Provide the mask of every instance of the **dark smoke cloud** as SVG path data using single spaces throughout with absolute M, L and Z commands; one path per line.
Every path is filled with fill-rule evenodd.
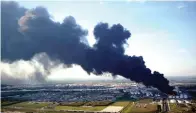
M 157 88 L 161 91 L 167 93 L 172 93 L 173 87 L 169 86 L 169 82 L 161 73 L 157 72 L 151 72 L 151 70 L 145 66 L 145 63 L 142 57 L 124 55 L 125 50 L 124 47 L 128 38 L 131 36 L 131 33 L 127 30 L 120 24 L 115 24 L 111 26 L 106 23 L 99 23 L 95 26 L 94 31 L 94 35 L 97 41 L 92 48 L 87 43 L 83 43 L 86 41 L 87 31 L 77 24 L 76 20 L 72 16 L 66 17 L 62 23 L 52 21 L 51 17 L 46 9 L 42 7 L 37 7 L 33 9 L 29 10 L 19 6 L 16 2 L 2 2 L 2 57 L 3 60 L 16 61 L 21 59 L 25 60 L 29 60 L 35 55 L 44 52 L 53 59 L 58 59 L 62 62 L 67 65 L 77 64 L 81 66 L 86 72 L 91 73 L 98 75 L 109 72 L 114 76 L 120 75 L 126 78 L 140 83 L 140 82 L 147 86 L 152 86 Z

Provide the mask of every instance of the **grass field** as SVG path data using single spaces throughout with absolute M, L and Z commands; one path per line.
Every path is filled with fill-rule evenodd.
M 69 112 L 56 111 L 52 109 L 47 109 L 41 110 L 41 108 L 46 106 L 52 103 L 46 102 L 37 103 L 25 102 L 20 102 L 22 103 L 18 103 L 6 106 L 2 106 L 2 111 L 16 111 L 25 112 L 29 112 L 44 113 L 71 113 Z M 3 101 L 5 102 L 1 102 L 4 103 L 11 103 L 9 102 Z
M 19 103 L 18 101 L 1 101 L 1 106 L 6 106 L 14 104 Z
M 129 103 L 129 101 L 118 101 L 114 103 L 109 106 L 123 106 L 124 107 L 128 105 Z
M 83 106 L 76 107 L 72 106 L 61 106 L 59 105 L 55 107 L 55 110 L 77 110 L 92 111 L 100 111 L 107 107 L 108 106 L 95 106 L 91 107 Z M 125 107 L 131 102 L 127 101 L 117 101 L 119 102 L 115 102 L 109 105 L 110 106 L 120 106 Z
M 56 105 L 55 110 L 77 110 L 90 111 L 100 111 L 107 107 L 108 106 L 101 106 L 87 107 L 80 106 L 80 107 L 66 106 L 57 106 Z
M 8 111 L 17 112 L 15 111 L 24 112 L 29 112 L 42 113 L 71 113 L 73 112 L 62 111 L 48 110 L 48 109 L 43 111 L 34 109 L 29 109 L 31 108 L 27 109 L 24 108 L 22 109 L 8 108 L 10 109 L 6 108 L 1 109 L 2 112 Z
M 87 102 L 62 102 L 58 104 L 61 104 L 59 105 L 66 106 L 81 106 L 85 104 Z
M 66 113 L 66 109 L 67 110 L 75 110 L 92 111 L 100 111 L 106 108 L 108 106 L 91 106 L 93 107 L 89 106 L 70 106 L 58 105 L 53 108 L 55 109 L 47 109 L 47 108 L 43 110 L 41 108 L 48 106 L 48 105 L 52 103 L 48 103 L 44 102 L 42 103 L 38 103 L 24 102 L 20 102 L 22 103 L 18 103 L 11 105 L 3 107 L 3 108 L 9 110 L 7 109 L 14 111 L 14 110 L 26 112 L 31 111 L 42 113 L 43 112 L 64 112 Z M 135 108 L 134 107 L 133 102 L 129 101 L 119 101 L 115 102 L 109 105 L 110 106 L 121 106 L 127 108 L 122 110 L 124 111 L 121 113 L 134 113 L 134 111 L 138 111 L 139 110 Z M 140 110 L 139 111 L 143 111 L 147 109 L 142 110 L 142 109 Z M 148 102 L 146 99 L 145 102 L 147 102 Z M 140 102 L 144 102 L 144 100 L 142 101 Z M 61 110 L 65 110 L 65 111 L 61 111 Z M 140 112 L 136 112 L 138 113 Z
M 40 103 L 36 103 L 26 102 L 22 102 L 20 103 L 15 104 L 8 106 L 11 107 L 15 107 L 28 108 L 26 109 L 31 108 L 37 109 L 35 108 L 41 108 L 46 106 L 50 104 L 51 103 L 46 102 Z
M 130 103 L 126 106 L 125 107 L 122 111 L 122 113 L 130 113 L 132 108 L 134 104 L 133 102 L 128 102 Z
M 65 110 L 73 110 L 92 111 L 101 111 L 107 107 L 110 106 L 120 106 L 124 107 L 121 113 L 155 113 L 157 106 L 156 104 L 152 104 L 152 99 L 145 99 L 134 102 L 132 101 L 118 101 L 111 104 L 107 106 L 87 106 L 81 105 L 83 106 L 68 106 L 58 105 L 54 104 L 54 107 L 50 108 L 45 107 L 53 104 L 48 102 L 38 103 L 24 102 L 12 104 L 10 105 L 2 106 L 2 111 L 15 111 L 28 112 L 47 113 L 72 113 L 71 111 L 69 112 Z M 181 113 L 188 110 L 188 107 L 184 107 L 181 105 L 174 104 L 170 104 L 170 109 L 171 109 L 169 113 Z M 8 104 L 13 102 L 2 102 L 2 104 Z M 42 109 L 40 109 L 44 107 L 46 108 Z M 190 112 L 185 112 L 188 113 Z
M 131 102 L 125 107 L 127 108 L 123 109 L 122 113 L 155 113 L 157 109 L 157 108 L 156 104 L 148 104 L 152 102 L 152 99 L 143 99 L 141 100 L 140 100 L 136 102 Z M 146 107 L 143 107 L 144 104 L 147 104 Z M 141 107 L 137 107 L 137 105 L 141 105 Z
M 152 99 L 142 99 L 137 102 L 141 103 L 149 103 L 153 101 Z
M 93 102 L 88 102 L 83 105 L 85 106 L 107 106 L 111 104 L 113 102 L 111 101 L 91 101 Z
M 133 105 L 129 112 L 130 113 L 155 113 L 157 109 L 156 106 L 157 105 L 149 104 L 145 107 L 147 108 L 142 107 L 138 107 L 135 105 L 137 104 Z

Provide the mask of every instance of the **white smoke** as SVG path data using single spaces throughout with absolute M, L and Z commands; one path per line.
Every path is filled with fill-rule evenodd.
M 42 83 L 46 82 L 47 76 L 53 71 L 57 68 L 61 67 L 62 68 L 66 68 L 66 65 L 61 64 L 60 61 L 56 60 L 51 60 L 46 54 L 42 53 L 37 55 L 36 55 L 30 60 L 29 61 L 19 60 L 11 63 L 2 61 L 0 64 L 1 68 L 1 81 L 2 83 L 15 84 L 33 84 Z

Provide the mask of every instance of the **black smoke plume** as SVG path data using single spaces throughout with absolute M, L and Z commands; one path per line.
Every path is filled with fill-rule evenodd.
M 58 59 L 62 62 L 67 65 L 77 64 L 81 66 L 86 72 L 95 74 L 100 75 L 106 72 L 110 73 L 114 76 L 119 75 L 139 83 L 142 83 L 147 86 L 152 86 L 156 88 L 165 93 L 170 93 L 174 90 L 169 84 L 169 82 L 161 73 L 157 72 L 151 72 L 151 70 L 145 66 L 145 63 L 142 56 L 129 56 L 124 54 L 125 51 L 124 46 L 131 35 L 131 33 L 127 30 L 120 24 L 115 24 L 110 26 L 106 23 L 99 23 L 95 26 L 94 31 L 94 35 L 96 39 L 96 42 L 92 48 L 88 44 L 84 43 L 86 39 L 88 32 L 81 27 L 81 26 L 77 24 L 75 19 L 71 16 L 65 18 L 62 23 L 56 22 L 51 19 L 51 16 L 45 8 L 41 7 L 37 7 L 33 9 L 29 10 L 19 6 L 16 2 L 1 2 L 2 32 L 2 45 L 1 49 L 2 53 L 1 56 L 2 60 L 15 61 L 22 59 L 25 60 L 29 60 L 35 55 L 39 53 L 45 53 L 53 59 Z

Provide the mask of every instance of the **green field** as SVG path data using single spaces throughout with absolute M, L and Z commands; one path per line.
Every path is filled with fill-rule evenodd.
M 128 102 L 130 103 L 126 106 L 124 108 L 122 111 L 122 113 L 130 113 L 132 108 L 134 104 L 134 102 Z
M 11 107 L 17 107 L 28 108 L 32 108 L 36 109 L 37 108 L 41 108 L 49 105 L 51 103 L 46 102 L 48 103 L 44 102 L 38 103 L 26 102 L 22 102 L 20 103 L 15 104 L 8 106 Z
M 2 112 L 6 111 L 10 111 L 15 112 L 15 111 L 24 112 L 29 112 L 42 113 L 71 113 L 73 112 L 59 111 L 51 110 L 47 109 L 43 110 L 29 109 L 24 108 L 22 109 L 8 108 L 2 108 L 1 110 Z
M 136 102 L 131 102 L 123 109 L 122 113 L 155 113 L 157 109 L 156 106 L 156 104 L 150 104 L 152 101 L 152 99 L 143 99 L 141 100 L 140 100 Z M 138 105 L 141 105 L 141 107 L 136 106 Z M 146 107 L 144 107 L 144 104 L 146 104 Z
M 131 108 L 129 113 L 155 113 L 157 109 L 156 106 L 156 105 L 151 104 L 147 104 L 147 106 L 145 107 L 141 106 L 143 107 L 137 107 L 136 104 L 131 107 L 133 108 Z
M 28 112 L 30 111 L 42 113 L 43 112 L 62 112 L 67 113 L 66 109 L 67 110 L 74 110 L 91 111 L 100 111 L 107 107 L 108 106 L 72 106 L 68 105 L 70 106 L 64 105 L 55 105 L 53 109 L 48 109 L 47 106 L 51 104 L 52 106 L 52 103 L 45 103 L 47 102 L 39 103 L 23 102 L 19 103 L 13 104 L 12 105 L 6 106 L 3 107 L 3 110 L 18 111 Z M 110 106 L 122 106 L 126 108 L 122 113 L 131 113 L 129 112 L 133 109 L 131 108 L 133 103 L 134 102 L 126 101 L 119 101 L 115 102 L 109 105 Z M 43 109 L 41 108 L 46 107 Z M 105 101 L 102 102 L 105 103 Z
M 82 106 L 78 107 L 68 106 L 57 106 L 56 105 L 55 110 L 77 110 L 90 111 L 100 111 L 107 107 L 108 106 L 100 106 L 88 107 Z
M 47 109 L 42 109 L 40 108 L 46 107 L 51 104 L 53 103 L 47 102 L 34 103 L 30 102 L 20 102 L 22 103 L 11 104 L 13 105 L 2 106 L 2 111 L 16 111 L 27 112 L 31 112 L 46 113 L 63 113 L 61 112 L 63 111 L 59 112 L 61 111 L 56 111 L 52 109 L 49 109 L 45 108 Z M 8 102 L 5 101 L 1 103 L 11 103 L 7 101 Z M 67 112 L 63 112 L 64 113 L 69 113 Z
M 72 110 L 91 111 L 100 111 L 107 107 L 108 106 L 122 106 L 124 107 L 121 113 L 155 113 L 157 108 L 157 104 L 150 103 L 152 102 L 152 99 L 143 99 L 135 102 L 131 101 L 118 101 L 113 103 L 109 105 L 101 106 L 85 106 L 85 104 L 80 106 L 62 105 L 55 104 L 47 102 L 34 103 L 30 102 L 24 102 L 16 103 L 15 101 L 15 104 L 12 102 L 2 102 L 2 105 L 4 104 L 6 106 L 2 106 L 2 107 L 2 111 L 15 111 L 28 112 L 47 113 L 74 113 L 66 110 Z M 168 113 L 193 113 L 191 112 L 190 112 L 190 107 L 188 107 L 182 104 L 170 104 L 170 109 L 172 110 Z M 54 106 L 52 108 L 48 107 L 50 106 Z M 101 103 L 101 102 L 102 101 L 98 102 Z M 105 101 L 102 102 L 105 103 Z M 91 103 L 93 103 L 92 101 Z M 11 103 L 11 105 L 9 104 Z M 189 111 L 187 111 L 188 109 Z
M 128 105 L 129 103 L 129 101 L 118 101 L 110 105 L 113 106 L 124 106 L 124 107 Z
M 111 104 L 112 103 L 114 102 L 110 101 L 91 101 L 93 102 L 88 102 L 83 105 L 86 106 L 107 106 Z
M 27 102 L 20 102 L 22 103 L 18 103 L 6 106 L 3 106 L 2 109 L 6 111 L 10 110 L 11 111 L 20 111 L 27 112 L 31 111 L 36 112 L 50 112 L 54 111 L 55 112 L 60 112 L 58 111 L 64 112 L 62 111 L 66 112 L 66 110 L 75 110 L 92 111 L 100 111 L 107 107 L 107 105 L 105 106 L 77 106 L 59 105 L 55 105 L 53 109 L 50 109 L 46 107 L 50 105 L 51 104 L 52 106 L 52 103 L 44 102 L 37 103 Z M 121 102 L 117 102 L 110 104 L 113 106 L 124 106 L 124 107 L 128 105 L 129 103 L 129 101 L 119 101 Z M 9 102 L 2 102 L 5 103 L 11 103 Z M 102 102 L 105 103 L 105 101 Z M 45 109 L 42 109 L 43 108 Z
M 60 102 L 59 105 L 66 106 L 81 106 L 85 104 L 87 102 Z
M 142 99 L 137 101 L 140 103 L 148 103 L 153 102 L 153 99 Z
M 6 106 L 18 103 L 21 103 L 18 101 L 1 101 L 1 106 Z

